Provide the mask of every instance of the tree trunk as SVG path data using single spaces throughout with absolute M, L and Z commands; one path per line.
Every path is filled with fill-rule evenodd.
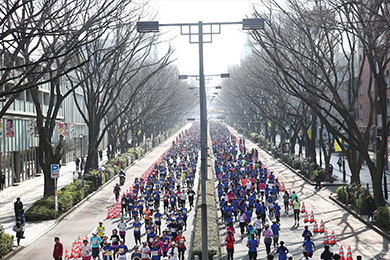
M 100 132 L 99 124 L 95 124 L 95 126 L 90 126 L 88 129 L 88 147 L 86 163 L 85 168 L 85 172 L 87 173 L 90 171 L 98 168 L 98 150 L 99 144 L 98 140 Z

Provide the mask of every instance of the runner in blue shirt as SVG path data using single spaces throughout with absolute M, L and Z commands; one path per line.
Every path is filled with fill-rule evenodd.
M 134 227 L 134 236 L 136 245 L 138 245 L 138 241 L 139 242 L 141 246 L 141 228 L 142 224 L 139 222 L 139 218 L 137 217 L 135 220 L 135 221 L 132 226 Z
M 157 227 L 158 233 L 160 236 L 161 234 L 161 221 L 162 215 L 159 211 L 159 209 L 156 209 L 156 213 L 154 215 L 154 220 Z
M 277 220 L 273 220 L 273 223 L 270 228 L 271 228 L 271 229 L 273 233 L 273 240 L 274 248 L 276 249 L 278 245 L 279 234 L 280 228 L 276 221 Z
M 259 244 L 258 240 L 255 239 L 255 235 L 253 232 L 251 235 L 251 239 L 249 239 L 246 246 L 249 248 L 248 254 L 249 256 L 249 260 L 256 260 L 257 256 L 257 248 L 259 245 Z
M 308 235 L 305 242 L 304 240 L 303 247 L 306 251 L 307 252 L 309 257 L 312 257 L 314 250 L 316 250 L 316 249 L 315 245 L 313 241 L 311 241 L 311 237 L 309 236 Z
M 276 221 L 278 223 L 280 223 L 280 213 L 281 215 L 280 210 L 281 209 L 280 206 L 278 205 L 278 201 L 275 201 L 275 204 L 273 208 L 274 210 Z
M 117 250 L 118 254 L 118 260 L 125 260 L 127 259 L 126 254 L 128 252 L 128 248 L 127 247 L 124 243 L 124 240 L 121 240 Z
M 275 252 L 279 254 L 279 258 L 277 259 L 282 260 L 287 260 L 287 253 L 289 253 L 289 252 L 288 248 L 284 246 L 284 241 L 280 241 L 280 246 L 276 249 L 278 250 Z

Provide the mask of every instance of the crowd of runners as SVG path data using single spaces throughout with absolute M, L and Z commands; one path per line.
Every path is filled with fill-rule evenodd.
M 283 212 L 286 216 L 293 213 L 295 222 L 294 226 L 302 237 L 302 255 L 295 258 L 309 260 L 316 249 L 315 245 L 311 238 L 312 234 L 307 225 L 301 234 L 298 228 L 300 221 L 299 217 L 301 204 L 295 191 L 289 192 L 280 192 L 281 184 L 274 172 L 265 166 L 258 157 L 257 149 L 246 150 L 245 139 L 238 139 L 223 125 L 214 122 L 211 127 L 211 137 L 213 146 L 215 174 L 218 180 L 217 188 L 221 214 L 226 226 L 226 235 L 225 241 L 228 256 L 228 260 L 236 259 L 234 255 L 235 244 L 240 242 L 245 244 L 248 249 L 249 260 L 257 259 L 259 243 L 262 238 L 266 250 L 262 255 L 269 259 L 276 257 L 280 260 L 293 259 L 285 242 L 279 240 L 281 221 L 280 217 Z M 337 254 L 333 255 L 326 246 L 320 257 L 325 260 L 334 259 L 339 259 Z
M 82 258 L 86 260 L 91 259 L 113 259 L 152 260 L 167 259 L 176 260 L 185 260 L 186 239 L 183 234 L 186 230 L 188 213 L 194 206 L 195 193 L 193 188 L 197 165 L 200 141 L 199 128 L 195 125 L 180 134 L 173 143 L 171 148 L 167 151 L 160 161 L 154 165 L 152 172 L 145 178 L 136 178 L 130 189 L 126 192 L 121 192 L 122 197 L 117 199 L 121 202 L 121 215 L 115 229 L 107 231 L 103 222 L 100 222 L 89 241 L 84 239 L 82 249 Z M 114 189 L 114 193 L 118 192 L 118 185 Z

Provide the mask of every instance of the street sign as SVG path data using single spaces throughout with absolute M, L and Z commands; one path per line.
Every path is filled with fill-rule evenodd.
M 60 173 L 60 169 L 59 164 L 51 164 L 51 178 L 58 178 Z

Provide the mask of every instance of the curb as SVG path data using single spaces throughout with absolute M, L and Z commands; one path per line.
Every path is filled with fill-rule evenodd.
M 200 168 L 201 160 L 198 159 L 197 166 L 197 173 L 199 176 L 197 189 L 196 189 L 198 193 L 196 194 L 196 198 L 194 202 L 194 206 L 192 210 L 194 210 L 194 217 L 192 222 L 192 226 L 195 226 L 195 224 L 197 216 L 197 207 L 198 201 L 200 198 L 199 194 L 198 190 L 199 191 L 201 179 L 200 178 Z M 190 241 L 190 246 L 188 250 L 187 249 L 188 254 L 187 255 L 188 259 L 192 259 L 192 255 L 194 238 L 195 229 L 193 229 L 190 236 L 189 243 Z M 200 158 L 200 150 L 198 153 L 198 158 Z M 194 186 L 193 188 L 195 188 Z M 188 223 L 187 224 L 188 226 Z
M 62 215 L 56 219 L 54 223 L 49 227 L 34 240 L 36 240 L 40 238 L 44 235 L 46 234 L 53 228 L 61 221 L 76 209 L 80 206 L 88 199 L 94 195 L 103 188 L 112 182 L 118 175 L 119 174 L 115 174 L 113 177 L 102 185 L 96 190 L 89 194 L 82 200 Z M 24 245 L 16 248 L 11 251 L 0 259 L 7 259 L 11 257 L 31 244 L 36 241 L 32 241 Z M 124 169 L 125 171 L 129 169 L 131 167 L 138 161 L 143 158 L 148 154 L 159 146 L 158 144 L 157 146 L 155 146 L 140 157 L 132 162 L 131 164 Z M 175 135 L 175 134 L 170 135 L 167 139 Z
M 351 214 L 356 218 L 366 225 L 372 229 L 380 235 L 384 237 L 388 240 L 390 241 L 390 234 L 387 233 L 382 230 L 376 226 L 369 222 L 360 215 L 353 210 L 349 208 L 349 207 L 337 200 L 334 196 L 335 195 L 330 194 L 329 197 L 329 198 L 334 202 L 340 207 L 347 211 Z

